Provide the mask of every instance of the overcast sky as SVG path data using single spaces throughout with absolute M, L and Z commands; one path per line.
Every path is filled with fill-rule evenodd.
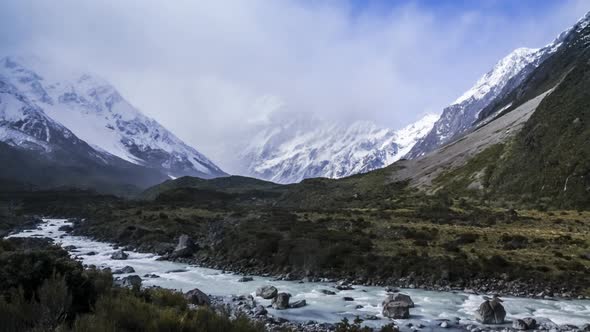
M 271 115 L 292 112 L 313 114 L 327 120 L 372 120 L 383 126 L 398 128 L 418 119 L 427 112 L 439 112 L 467 89 L 499 59 L 517 47 L 540 47 L 548 43 L 560 32 L 570 26 L 590 8 L 590 1 L 578 0 L 387 1 L 246 0 L 225 1 L 75 0 L 3 0 L 0 4 L 0 52 L 6 55 L 32 54 L 80 66 L 105 78 L 115 85 L 130 102 L 223 166 L 228 156 L 222 151 L 246 139 L 244 133 L 253 126 L 267 124 Z

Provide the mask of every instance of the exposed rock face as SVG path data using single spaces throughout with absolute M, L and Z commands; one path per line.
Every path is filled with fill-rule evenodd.
M 506 312 L 502 304 L 500 299 L 495 298 L 491 300 L 487 300 L 481 304 L 475 315 L 476 316 L 476 320 L 484 324 L 503 324 L 506 314 Z
M 392 294 L 387 297 L 381 304 L 385 307 L 386 304 L 390 302 L 400 302 L 404 303 L 408 305 L 408 307 L 412 308 L 414 307 L 414 303 L 411 298 L 410 296 L 404 294 L 398 293 L 394 294 Z
M 188 235 L 183 234 L 179 237 L 178 244 L 170 256 L 173 258 L 180 258 L 192 256 L 196 251 L 198 247 L 192 240 Z
M 129 255 L 122 250 L 119 250 L 111 255 L 111 259 L 116 260 L 125 260 L 127 259 Z
M 121 274 L 134 273 L 135 271 L 133 267 L 129 266 L 125 266 L 125 267 L 116 270 L 111 273 L 114 274 Z
M 262 297 L 264 299 L 271 299 L 276 297 L 278 292 L 277 288 L 273 286 L 265 286 L 258 288 L 256 291 L 256 296 Z
M 272 307 L 275 309 L 279 310 L 288 309 L 289 307 L 289 301 L 290 295 L 286 293 L 278 293 L 274 298 L 272 302 Z
M 395 319 L 406 319 L 410 317 L 409 306 L 406 302 L 391 301 L 384 305 L 382 313 L 384 317 Z
M 200 306 L 202 305 L 206 305 L 206 306 L 210 305 L 211 301 L 208 295 L 196 288 L 194 289 L 189 291 L 184 294 L 184 296 L 189 302 L 189 303 Z

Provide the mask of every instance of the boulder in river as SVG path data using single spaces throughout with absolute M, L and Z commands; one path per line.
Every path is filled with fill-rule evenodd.
M 251 277 L 244 276 L 237 280 L 239 282 L 249 282 L 255 280 Z
M 407 303 L 398 301 L 392 301 L 386 303 L 383 307 L 382 313 L 384 317 L 395 319 L 407 319 L 410 317 L 409 306 Z
M 289 305 L 290 308 L 300 308 L 306 306 L 306 301 L 304 298 L 303 300 L 299 300 L 294 302 Z
M 267 314 L 267 311 L 265 307 L 261 305 L 258 305 L 254 308 L 253 312 L 254 316 L 263 316 Z
M 354 301 L 354 298 L 350 297 L 343 297 L 343 300 L 346 301 Z
M 114 274 L 123 274 L 134 273 L 135 271 L 133 267 L 129 266 L 125 266 L 125 267 L 116 270 L 111 273 Z
M 58 228 L 58 231 L 62 231 L 68 233 L 72 232 L 73 231 L 73 227 L 69 225 L 63 225 Z
M 336 295 L 336 292 L 329 290 L 324 289 L 320 289 L 319 292 L 326 295 Z
M 413 301 L 410 296 L 400 293 L 394 293 L 396 294 L 391 294 L 387 296 L 387 297 L 382 303 L 383 307 L 385 307 L 387 303 L 392 302 L 400 302 L 405 303 L 407 304 L 409 308 L 413 308 L 415 306 Z
M 526 328 L 529 330 L 536 329 L 537 327 L 537 323 L 535 319 L 531 317 L 527 317 L 522 319 L 522 321 L 526 324 Z
M 184 294 L 184 296 L 188 301 L 189 303 L 200 306 L 203 305 L 207 305 L 207 306 L 211 304 L 211 301 L 208 295 L 196 288 L 194 289 L 189 291 Z
M 271 299 L 276 297 L 278 292 L 277 288 L 273 286 L 263 286 L 257 289 L 256 290 L 256 296 L 262 297 L 264 299 Z
M 132 275 L 122 278 L 120 281 L 121 286 L 126 287 L 136 288 L 140 288 L 142 283 L 142 278 L 137 275 Z
M 506 315 L 506 311 L 501 303 L 502 302 L 499 298 L 493 297 L 495 298 L 487 300 L 481 304 L 475 314 L 476 320 L 484 324 L 503 324 Z
M 289 301 L 290 295 L 286 293 L 278 293 L 273 299 L 272 303 L 272 307 L 277 310 L 288 309 L 289 307 Z
M 198 247 L 188 235 L 184 234 L 179 237 L 178 243 L 175 249 L 170 255 L 171 258 L 178 258 L 189 257 L 193 255 L 198 248 Z
M 116 260 L 125 260 L 127 259 L 129 255 L 125 252 L 122 250 L 118 250 L 120 251 L 117 251 L 111 255 L 111 259 Z
M 527 330 L 528 328 L 526 324 L 523 320 L 519 319 L 514 319 L 512 323 L 512 327 L 517 330 Z

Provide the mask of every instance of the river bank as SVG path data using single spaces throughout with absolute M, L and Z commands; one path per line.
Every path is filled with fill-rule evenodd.
M 93 241 L 87 238 L 68 235 L 58 228 L 68 225 L 65 220 L 51 220 L 39 225 L 39 229 L 32 230 L 12 236 L 49 237 L 64 247 L 73 246 L 68 249 L 86 264 L 115 270 L 128 265 L 133 267 L 135 276 L 158 275 L 154 278 L 142 277 L 144 287 L 156 286 L 186 291 L 196 287 L 221 298 L 223 302 L 235 310 L 244 304 L 239 295 L 247 296 L 263 285 L 272 285 L 285 292 L 292 294 L 292 301 L 306 300 L 307 305 L 302 308 L 283 310 L 268 309 L 269 315 L 269 327 L 287 324 L 282 320 L 287 320 L 302 328 L 314 329 L 322 323 L 333 324 L 347 318 L 351 321 L 357 317 L 365 318 L 376 315 L 377 320 L 366 320 L 364 324 L 377 327 L 391 322 L 381 316 L 381 302 L 387 295 L 386 289 L 382 287 L 352 285 L 352 289 L 338 290 L 333 282 L 309 282 L 278 280 L 268 277 L 252 277 L 252 281 L 240 282 L 241 275 L 175 262 L 158 260 L 158 255 L 128 251 L 129 257 L 125 260 L 111 260 L 110 255 L 118 250 L 114 245 Z M 447 322 L 445 330 L 451 327 L 466 329 L 470 324 L 472 329 L 494 329 L 499 327 L 488 327 L 475 323 L 474 312 L 483 300 L 481 295 L 458 292 L 437 292 L 414 289 L 400 289 L 412 297 L 417 305 L 412 310 L 411 320 L 397 321 L 402 329 L 411 330 L 417 326 L 436 329 L 443 321 Z M 504 298 L 508 321 L 531 316 L 548 318 L 555 323 L 551 327 L 568 329 L 564 324 L 572 324 L 580 327 L 590 322 L 590 301 L 584 300 L 567 301 L 563 300 L 516 298 Z M 257 303 L 265 306 L 271 303 L 267 300 L 256 298 Z M 331 290 L 338 295 L 325 295 L 321 290 Z M 122 278 L 131 274 L 120 274 Z M 510 324 L 501 326 L 506 329 Z M 353 301 L 344 301 L 349 297 Z M 321 325 L 320 329 L 329 327 Z

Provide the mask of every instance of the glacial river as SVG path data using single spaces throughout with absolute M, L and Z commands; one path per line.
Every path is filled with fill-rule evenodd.
M 249 282 L 238 282 L 240 275 L 180 263 L 157 260 L 157 255 L 133 252 L 128 252 L 129 256 L 128 260 L 113 260 L 109 257 L 115 250 L 111 244 L 95 241 L 85 237 L 68 235 L 57 228 L 70 223 L 62 219 L 45 219 L 38 229 L 23 231 L 9 237 L 49 237 L 62 246 L 73 246 L 77 247 L 70 253 L 86 264 L 91 264 L 104 268 L 108 267 L 114 270 L 128 265 L 134 268 L 136 275 L 155 274 L 160 278 L 143 278 L 143 286 L 157 286 L 185 291 L 198 288 L 208 294 L 219 296 L 254 294 L 256 288 L 265 285 L 273 285 L 283 292 L 292 294 L 291 302 L 302 299 L 307 300 L 307 306 L 302 308 L 283 310 L 268 309 L 270 314 L 290 320 L 296 321 L 339 322 L 345 317 L 352 319 L 357 316 L 375 315 L 382 319 L 374 321 L 366 321 L 367 325 L 376 326 L 390 322 L 381 316 L 381 303 L 387 295 L 384 287 L 354 286 L 353 290 L 337 291 L 334 283 L 283 281 L 276 281 L 266 277 L 253 276 L 254 280 Z M 438 324 L 437 320 L 450 320 L 451 325 L 456 322 L 463 324 L 475 324 L 474 313 L 483 300 L 482 296 L 458 292 L 441 292 L 412 289 L 401 289 L 401 293 L 410 295 L 416 305 L 411 311 L 411 320 L 396 320 L 403 325 L 409 322 L 433 327 Z M 508 320 L 527 317 L 546 318 L 557 324 L 573 324 L 579 326 L 590 323 L 590 300 L 549 300 L 509 297 L 503 297 Z M 319 291 L 323 289 L 335 291 L 337 295 L 325 295 Z M 270 304 L 270 300 L 256 298 L 257 302 L 266 305 Z M 342 297 L 352 297 L 354 301 L 344 301 Z M 86 255 L 94 251 L 97 255 Z

